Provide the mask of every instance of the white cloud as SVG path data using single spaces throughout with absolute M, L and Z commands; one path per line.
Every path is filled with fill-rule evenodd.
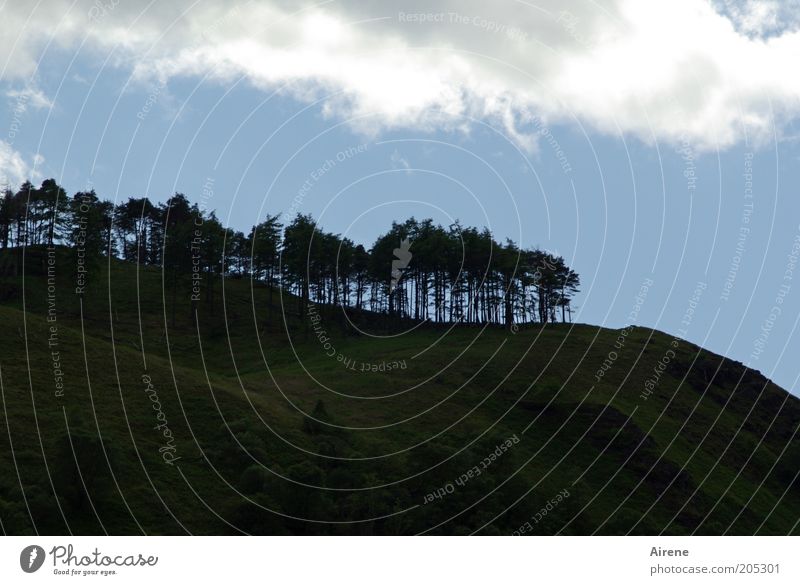
M 800 0 L 715 0 L 715 4 L 720 11 L 730 18 L 737 30 L 751 37 L 768 37 L 778 35 L 789 30 L 796 30 L 798 25 L 797 19 L 800 9 Z
M 405 169 L 406 174 L 411 174 L 411 166 L 408 160 L 396 149 L 392 153 L 390 157 L 390 161 L 393 169 Z
M 34 86 L 27 86 L 21 89 L 11 89 L 6 91 L 6 95 L 11 101 L 10 105 L 13 113 L 16 115 L 20 115 L 26 112 L 29 106 L 35 109 L 51 108 L 53 104 L 49 99 L 41 90 Z
M 32 165 L 27 162 L 7 141 L 0 140 L 0 189 L 11 188 L 17 187 L 26 180 L 35 180 L 40 177 L 39 173 L 34 168 L 44 162 L 40 155 L 36 155 Z
M 358 118 L 352 123 L 367 133 L 389 126 L 467 128 L 469 116 L 498 123 L 519 143 L 533 149 L 535 129 L 528 123 L 536 115 L 548 124 L 576 120 L 602 132 L 631 134 L 644 140 L 691 141 L 699 148 L 725 147 L 742 140 L 769 141 L 774 125 L 796 116 L 800 107 L 800 79 L 793 72 L 800 49 L 800 33 L 785 23 L 786 13 L 774 0 L 678 0 L 608 0 L 600 4 L 578 0 L 539 0 L 532 4 L 510 0 L 490 4 L 473 0 L 408 1 L 399 9 L 396 2 L 350 0 L 314 5 L 278 0 L 244 3 L 239 9 L 224 1 L 157 3 L 143 14 L 137 3 L 119 2 L 93 23 L 87 16 L 95 2 L 86 1 L 44 0 L 35 8 L 17 2 L 3 10 L 4 19 L 20 35 L 0 48 L 0 60 L 7 56 L 5 77 L 33 75 L 46 37 L 33 32 L 53 31 L 57 47 L 75 49 L 86 34 L 89 46 L 104 53 L 119 45 L 115 64 L 132 67 L 141 79 L 210 74 L 212 81 L 227 82 L 243 75 L 254 85 L 269 91 L 279 87 L 306 101 L 326 96 L 326 114 Z

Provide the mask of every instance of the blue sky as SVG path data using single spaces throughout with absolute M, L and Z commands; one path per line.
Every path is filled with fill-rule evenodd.
M 674 334 L 750 365 L 797 394 L 800 300 L 800 274 L 791 257 L 800 233 L 799 151 L 794 122 L 798 95 L 788 69 L 779 70 L 799 37 L 779 5 L 768 2 L 710 3 L 684 0 L 669 5 L 697 12 L 691 22 L 660 14 L 665 32 L 708 35 L 664 46 L 663 38 L 649 40 L 657 26 L 631 2 L 610 2 L 600 11 L 590 3 L 542 3 L 537 10 L 512 2 L 490 9 L 445 2 L 435 11 L 376 4 L 370 14 L 353 2 L 314 4 L 298 16 L 299 5 L 277 2 L 245 3 L 238 9 L 206 1 L 149 11 L 116 3 L 51 3 L 38 9 L 1 8 L 7 21 L 18 21 L 20 36 L 0 76 L 5 98 L 0 140 L 0 163 L 6 182 L 54 177 L 71 193 L 91 186 L 110 200 L 145 195 L 160 201 L 178 190 L 198 202 L 204 186 L 212 185 L 213 196 L 204 202 L 225 222 L 243 230 L 266 213 L 312 213 L 325 228 L 367 245 L 393 221 L 413 216 L 491 227 L 496 236 L 561 253 L 582 277 L 578 320 L 610 327 L 625 326 L 643 281 L 653 280 L 637 323 Z M 30 42 L 25 28 L 51 31 Z M 620 47 L 634 54 L 621 59 Z

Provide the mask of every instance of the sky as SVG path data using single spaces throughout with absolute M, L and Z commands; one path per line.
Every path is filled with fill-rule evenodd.
M 560 253 L 581 276 L 582 291 L 576 300 L 578 321 L 616 328 L 632 323 L 662 330 L 747 364 L 797 394 L 800 304 L 800 142 L 800 78 L 795 74 L 800 47 L 800 5 L 797 1 L 619 0 L 375 2 L 193 1 L 137 3 L 123 0 L 0 2 L 4 41 L 0 47 L 0 182 L 12 186 L 53 177 L 70 192 L 91 188 L 113 201 L 146 195 L 159 202 L 180 191 L 233 227 L 245 229 L 269 214 L 312 213 L 324 228 L 368 245 L 396 219 L 432 217 L 436 222 L 490 227 L 498 238 Z

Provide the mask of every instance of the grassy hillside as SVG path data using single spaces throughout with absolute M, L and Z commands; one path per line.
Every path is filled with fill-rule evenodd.
M 492 534 L 531 533 L 798 534 L 800 448 L 795 435 L 800 419 L 800 402 L 759 374 L 684 341 L 640 327 L 625 333 L 584 325 L 538 325 L 515 330 L 388 323 L 377 317 L 328 311 L 299 316 L 296 300 L 268 290 L 243 279 L 215 283 L 213 299 L 192 303 L 188 278 L 173 287 L 170 274 L 116 262 L 91 266 L 84 296 L 76 295 L 75 259 L 64 249 L 53 256 L 55 281 L 47 282 L 48 257 L 44 250 L 10 251 L 0 257 L 0 363 L 3 415 L 0 419 L 0 519 L 4 533 L 147 534 L 287 533 L 298 534 Z

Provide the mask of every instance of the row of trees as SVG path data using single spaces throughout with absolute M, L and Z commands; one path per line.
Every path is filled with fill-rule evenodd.
M 223 226 L 213 212 L 206 212 L 179 193 L 158 205 L 145 198 L 132 198 L 116 205 L 98 198 L 94 191 L 80 192 L 71 197 L 51 178 L 37 188 L 27 181 L 17 192 L 6 190 L 0 202 L 0 242 L 3 248 L 37 245 L 64 245 L 82 249 L 89 256 L 110 256 L 137 263 L 162 266 L 176 290 L 181 273 L 203 281 L 206 300 L 213 301 L 214 282 L 218 276 L 248 276 L 269 286 L 271 296 L 279 287 L 297 296 L 300 314 L 304 314 L 309 303 L 349 307 L 359 311 L 371 311 L 399 317 L 433 321 L 506 324 L 571 320 L 571 301 L 578 289 L 579 278 L 558 255 L 534 249 L 520 249 L 514 242 L 496 243 L 490 231 L 454 224 L 443 228 L 429 219 L 397 222 L 368 249 L 336 234 L 322 231 L 310 215 L 299 214 L 284 226 L 278 216 L 269 215 L 246 233 Z

